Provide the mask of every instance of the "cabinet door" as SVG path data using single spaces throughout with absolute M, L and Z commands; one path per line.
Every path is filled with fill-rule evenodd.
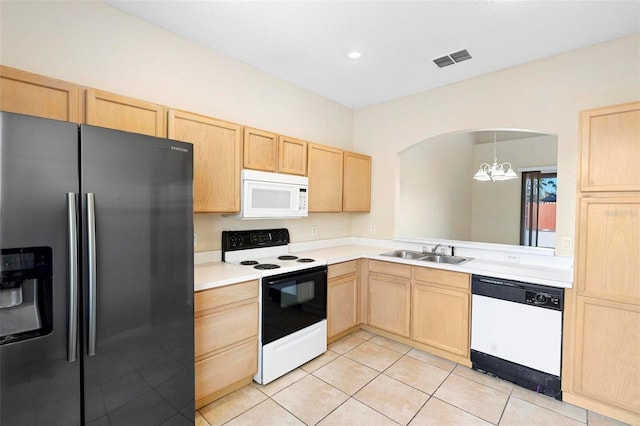
M 410 281 L 394 277 L 375 274 L 369 274 L 368 293 L 368 324 L 375 327 L 403 336 L 409 337 L 410 333 Z
M 165 110 L 163 106 L 103 91 L 92 89 L 86 89 L 86 123 L 91 125 L 159 137 L 166 137 Z
M 348 329 L 357 325 L 357 274 L 348 274 L 328 281 L 328 299 L 327 304 L 328 310 L 327 314 L 328 328 L 328 339 Z
M 640 304 L 640 248 L 640 196 L 631 197 L 583 197 L 580 202 L 578 245 L 577 273 L 576 274 L 578 295 L 588 296 L 627 303 Z
M 81 90 L 79 86 L 66 82 L 0 65 L 0 109 L 4 111 L 76 123 L 80 122 L 80 96 Z
M 342 212 L 342 205 L 343 167 L 343 151 L 338 149 L 320 145 L 313 144 L 309 144 L 308 151 L 309 200 L 309 212 Z
M 278 172 L 283 173 L 307 176 L 307 142 L 300 140 L 284 136 L 279 136 L 278 155 Z
M 276 172 L 277 168 L 278 154 L 278 143 L 276 134 L 256 129 L 248 128 L 244 128 L 244 139 L 243 160 L 244 168 L 272 172 Z
M 182 111 L 169 110 L 169 138 L 189 142 L 194 145 L 194 212 L 229 213 L 238 212 L 240 208 L 240 181 L 242 129 L 240 125 L 219 121 L 214 119 Z
M 636 413 L 640 413 L 640 307 L 582 297 L 578 297 L 577 314 L 575 370 L 574 375 L 574 387 L 577 392 Z
M 638 169 L 640 162 L 640 102 L 627 104 L 591 110 L 582 112 L 581 121 L 582 125 L 581 136 L 581 160 L 580 187 L 582 191 L 640 191 L 640 173 Z
M 471 282 L 471 275 L 466 273 L 426 267 L 413 267 L 413 278 L 419 281 L 434 283 L 469 291 Z
M 469 327 L 470 301 L 468 292 L 445 288 L 421 282 L 415 282 L 413 287 L 412 304 L 412 339 L 464 357 L 469 357 L 469 344 L 470 336 Z
M 343 202 L 343 206 L 342 210 L 346 212 L 366 212 L 370 211 L 371 188 L 371 157 L 350 152 L 344 152 L 344 163 Z
M 256 297 L 254 302 L 249 303 L 232 308 L 223 310 L 195 318 L 195 359 L 199 360 L 208 354 L 242 340 L 258 336 L 258 303 Z
M 220 397 L 225 394 L 224 389 L 239 381 L 252 376 L 257 372 L 258 344 L 257 338 L 245 341 L 238 345 L 196 362 L 195 365 L 195 407 L 199 408 Z

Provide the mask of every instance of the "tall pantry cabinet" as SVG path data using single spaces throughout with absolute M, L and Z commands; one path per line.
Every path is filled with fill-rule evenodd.
M 632 424 L 640 424 L 640 102 L 583 111 L 581 118 L 580 174 L 577 198 L 578 213 L 577 218 L 575 272 L 574 288 L 567 290 L 565 317 L 565 346 L 563 368 L 564 400 Z

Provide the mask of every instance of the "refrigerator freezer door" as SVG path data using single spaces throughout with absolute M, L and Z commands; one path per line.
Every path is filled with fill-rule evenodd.
M 87 266 L 83 282 L 85 309 L 83 318 L 95 318 L 95 355 L 89 356 L 86 338 L 93 324 L 85 324 L 84 371 L 86 421 L 108 421 L 112 424 L 161 424 L 169 420 L 178 423 L 185 420 L 192 422 L 194 417 L 193 280 L 192 146 L 185 143 L 88 126 L 81 126 L 81 153 L 84 246 L 89 249 L 87 241 L 87 224 L 95 222 L 95 306 L 85 304 L 90 293 Z M 94 214 L 88 208 L 87 200 L 93 200 Z M 85 250 L 83 265 L 88 265 L 87 253 L 91 250 Z
M 51 253 L 52 273 L 50 279 L 28 280 L 23 281 L 23 291 L 39 295 L 38 313 L 33 315 L 33 328 L 51 319 L 53 329 L 45 335 L 14 341 L 7 339 L 0 346 L 0 424 L 4 426 L 25 425 L 76 425 L 81 423 L 80 362 L 68 362 L 68 328 L 69 308 L 68 231 L 67 193 L 79 192 L 78 175 L 78 128 L 75 124 L 1 112 L 0 117 L 0 248 L 6 253 L 21 248 L 43 247 Z M 3 257 L 2 272 L 3 277 L 20 266 L 11 261 L 19 257 Z M 8 310 L 22 308 L 17 306 L 3 309 L 9 315 Z M 51 304 L 44 295 L 49 290 Z M 29 310 L 35 312 L 36 306 L 30 305 Z M 28 301 L 25 295 L 23 305 Z

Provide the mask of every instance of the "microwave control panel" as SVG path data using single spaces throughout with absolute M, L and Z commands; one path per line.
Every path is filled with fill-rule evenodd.
M 301 188 L 300 190 L 300 194 L 299 198 L 300 202 L 299 203 L 299 210 L 303 210 L 301 211 L 307 210 L 308 197 L 306 188 Z

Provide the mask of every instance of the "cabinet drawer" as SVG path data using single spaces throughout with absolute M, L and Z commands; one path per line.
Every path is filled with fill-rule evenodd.
M 384 274 L 407 278 L 411 278 L 411 266 L 407 265 L 390 262 L 376 261 L 369 261 L 369 271 Z
M 253 339 L 228 350 L 202 360 L 195 363 L 195 393 L 196 405 L 198 405 L 198 401 L 215 392 L 238 381 L 254 374 L 257 370 L 257 358 L 258 352 L 257 339 Z
M 358 267 L 358 260 L 343 262 L 342 263 L 334 264 L 328 266 L 328 279 L 344 275 L 351 273 L 357 273 Z
M 194 298 L 194 310 L 196 313 L 210 309 L 215 308 L 244 300 L 258 297 L 258 281 L 248 281 L 242 283 L 226 286 L 216 288 L 195 293 Z
M 195 356 L 197 360 L 201 356 L 233 344 L 251 337 L 257 336 L 258 332 L 258 302 L 250 303 L 230 309 L 223 310 L 209 315 L 205 315 L 195 319 Z
M 470 275 L 466 273 L 450 271 L 440 269 L 421 267 L 414 267 L 414 278 L 417 280 L 441 284 L 455 287 L 468 290 L 470 287 Z

